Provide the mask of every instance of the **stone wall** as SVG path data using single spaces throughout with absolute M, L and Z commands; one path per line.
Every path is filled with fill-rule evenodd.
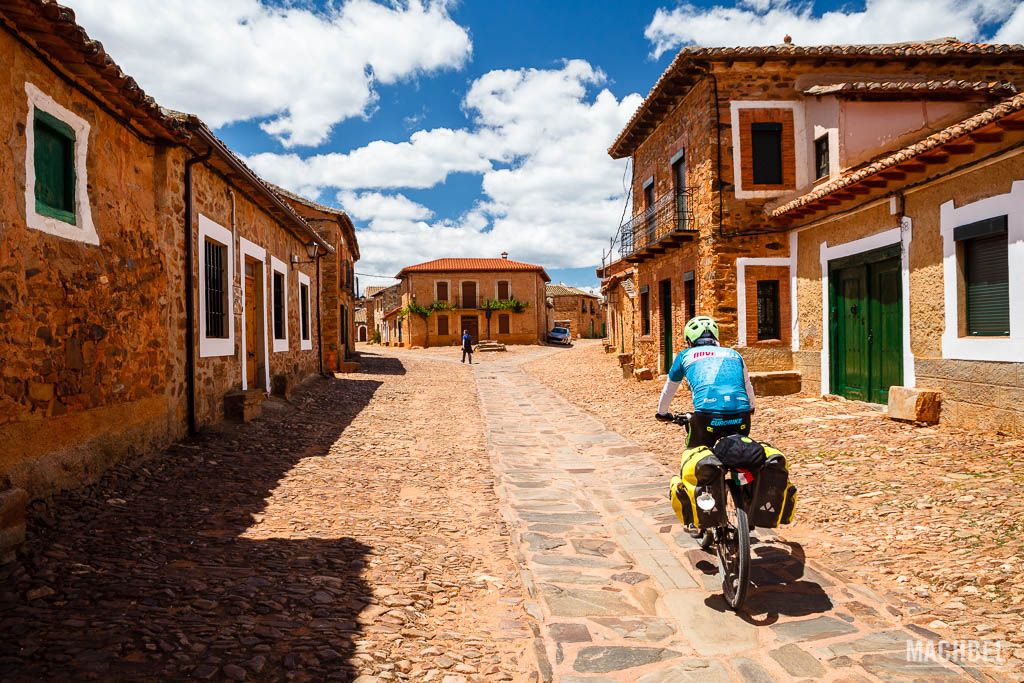
M 0 81 L 0 129 L 7 132 L 0 148 L 0 166 L 6 170 L 0 183 L 0 366 L 0 489 L 14 483 L 35 496 L 91 479 L 127 454 L 163 444 L 183 434 L 184 427 L 180 414 L 181 376 L 175 371 L 183 362 L 183 345 L 171 344 L 181 301 L 172 293 L 180 228 L 163 216 L 166 194 L 179 188 L 167 180 L 180 170 L 180 156 L 148 146 L 57 76 L 5 32 L 0 32 L 0 60 L 5 66 Z M 61 106 L 87 121 L 90 127 L 87 153 L 88 199 L 99 240 L 98 246 L 63 238 L 27 227 L 25 194 L 28 105 L 25 83 L 31 83 Z
M 552 305 L 547 307 L 547 317 L 545 329 L 549 330 L 555 326 L 556 322 L 567 321 L 573 338 L 598 338 L 602 337 L 601 327 L 604 322 L 605 315 L 599 300 L 594 297 L 578 295 L 549 296 Z M 580 307 L 584 301 L 586 306 L 585 313 Z
M 234 225 L 238 235 L 265 249 L 267 253 L 263 274 L 266 284 L 266 344 L 269 350 L 269 369 L 272 382 L 276 376 L 284 376 L 289 388 L 318 372 L 319 351 L 316 336 L 317 314 L 315 310 L 316 276 L 315 264 L 309 262 L 304 240 L 293 234 L 252 202 L 242 193 L 234 191 L 219 175 L 200 165 L 193 171 L 194 239 L 198 236 L 199 215 L 203 215 L 228 230 Z M 242 269 L 236 241 L 235 293 L 233 310 L 235 330 L 233 355 L 228 356 L 196 357 L 196 403 L 197 423 L 202 426 L 218 422 L 224 418 L 223 396 L 230 391 L 242 388 L 241 338 L 244 333 L 241 317 L 242 305 L 240 287 Z M 287 351 L 274 351 L 273 342 L 271 256 L 286 264 L 287 320 Z M 313 349 L 300 350 L 300 320 L 298 271 L 310 277 L 310 334 Z M 200 259 L 196 258 L 194 274 L 197 284 Z M 291 263 L 293 254 L 301 261 L 297 266 Z M 264 332 L 258 324 L 257 334 Z M 202 245 L 197 243 L 197 256 Z M 234 221 L 231 213 L 234 203 Z M 196 338 L 198 347 L 198 324 Z
M 942 391 L 941 421 L 965 427 L 1008 434 L 1024 435 L 1024 363 L 1011 363 L 918 358 L 916 362 L 917 387 Z

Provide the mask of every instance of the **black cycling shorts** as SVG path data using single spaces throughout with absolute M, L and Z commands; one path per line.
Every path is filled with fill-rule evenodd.
M 732 434 L 749 435 L 751 423 L 751 416 L 749 412 L 730 414 L 719 414 L 703 412 L 697 412 L 692 414 L 687 442 L 687 448 L 702 446 L 712 448 L 718 439 Z

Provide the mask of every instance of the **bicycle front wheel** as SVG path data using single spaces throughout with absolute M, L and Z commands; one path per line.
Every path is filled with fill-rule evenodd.
M 723 596 L 731 608 L 735 610 L 739 609 L 744 601 L 749 587 L 750 563 L 750 538 L 748 521 L 746 512 L 742 505 L 738 505 L 736 493 L 730 490 L 733 495 L 728 496 L 727 511 L 727 525 L 720 530 L 719 540 L 716 545 L 723 588 Z

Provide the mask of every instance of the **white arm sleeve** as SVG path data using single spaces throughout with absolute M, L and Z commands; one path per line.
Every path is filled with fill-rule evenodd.
M 750 379 L 748 370 L 744 362 L 744 377 L 745 387 L 752 413 L 755 409 L 755 393 Z
M 663 414 L 668 413 L 670 408 L 671 403 L 681 384 L 681 382 L 667 379 L 661 395 L 658 407 L 658 413 Z

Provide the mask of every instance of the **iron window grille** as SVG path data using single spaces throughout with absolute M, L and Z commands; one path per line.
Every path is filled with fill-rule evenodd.
M 757 282 L 757 340 L 780 339 L 780 319 L 779 282 L 775 280 L 762 280 Z
M 309 286 L 305 284 L 300 284 L 300 309 L 301 339 L 304 341 L 310 341 L 310 335 Z
M 286 339 L 285 332 L 284 307 L 285 305 L 284 296 L 284 274 L 278 272 L 274 272 L 273 277 L 273 322 L 274 338 L 279 340 Z
M 206 338 L 228 338 L 227 311 L 227 300 L 226 273 L 227 261 L 226 257 L 227 247 L 212 240 L 207 239 L 204 244 L 206 323 Z

